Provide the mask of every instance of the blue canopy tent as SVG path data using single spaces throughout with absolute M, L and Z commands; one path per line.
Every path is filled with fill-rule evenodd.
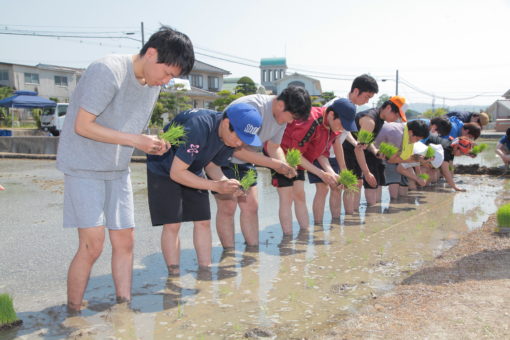
M 32 91 L 15 91 L 13 96 L 0 100 L 0 107 L 19 108 L 40 108 L 55 107 L 57 102 L 50 100 L 43 97 L 37 96 L 37 93 Z M 12 111 L 12 123 L 14 120 L 14 114 Z

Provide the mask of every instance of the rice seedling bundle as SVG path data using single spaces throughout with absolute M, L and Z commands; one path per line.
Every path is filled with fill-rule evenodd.
M 428 181 L 430 177 L 428 174 L 424 173 L 420 174 L 419 173 L 418 177 L 425 180 L 426 181 Z
M 296 167 L 297 166 L 301 163 L 301 159 L 302 155 L 299 149 L 291 148 L 287 150 L 286 159 L 287 163 L 292 167 Z
M 510 203 L 503 205 L 497 210 L 497 214 L 496 215 L 498 227 L 503 228 L 510 228 Z
M 387 159 L 389 159 L 398 152 L 399 149 L 397 147 L 390 143 L 382 142 L 379 147 L 379 152 L 383 154 Z
M 249 169 L 240 181 L 241 186 L 244 191 L 247 191 L 256 181 L 256 171 L 253 169 Z
M 487 144 L 483 143 L 482 143 L 474 146 L 471 151 L 471 154 L 476 155 L 477 155 L 483 151 L 487 148 Z
M 176 124 L 171 124 L 167 130 L 159 135 L 160 139 L 164 140 L 174 146 L 177 146 L 185 143 L 186 136 L 186 132 L 185 131 L 184 126 Z
M 358 143 L 363 144 L 371 144 L 374 139 L 374 135 L 373 133 L 366 130 L 361 129 L 358 133 L 357 135 L 357 139 Z
M 339 173 L 338 183 L 343 185 L 346 190 L 349 191 L 355 191 L 355 192 L 359 191 L 359 189 L 357 185 L 358 183 L 358 178 L 351 170 L 345 169 Z
M 14 307 L 12 297 L 8 294 L 0 294 L 0 330 L 9 328 L 16 325 L 20 324 L 22 322 L 17 317 Z
M 435 155 L 435 149 L 431 146 L 429 145 L 427 148 L 424 158 L 426 159 L 430 159 L 434 157 Z

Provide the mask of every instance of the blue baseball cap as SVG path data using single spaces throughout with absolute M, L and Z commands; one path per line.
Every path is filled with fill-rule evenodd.
M 351 132 L 354 131 L 358 131 L 355 121 L 356 107 L 352 102 L 345 98 L 341 98 L 334 101 L 328 108 L 329 110 L 333 110 L 340 119 L 344 129 Z
M 262 124 L 262 118 L 260 113 L 251 105 L 243 103 L 238 103 L 230 106 L 226 109 L 226 113 L 237 135 L 245 144 L 258 147 L 262 145 L 261 141 L 258 134 Z

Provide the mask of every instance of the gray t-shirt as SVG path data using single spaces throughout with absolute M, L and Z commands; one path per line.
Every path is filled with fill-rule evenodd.
M 127 133 L 140 134 L 147 126 L 150 119 L 151 113 L 160 91 L 160 86 L 153 86 L 141 85 L 135 77 L 131 55 L 110 55 L 92 63 L 87 69 L 80 80 L 72 96 L 60 138 L 57 156 L 57 168 L 68 175 L 87 178 L 108 179 L 114 179 L 129 171 L 129 164 L 134 148 L 127 146 L 100 142 L 80 136 L 75 131 L 74 127 L 78 111 L 81 107 L 88 112 L 97 116 L 96 122 L 102 126 Z
M 375 146 L 378 147 L 383 142 L 392 144 L 401 150 L 404 128 L 406 123 L 394 122 L 390 122 L 392 123 L 385 122 L 382 127 L 374 141 Z
M 230 105 L 240 103 L 245 103 L 254 106 L 261 115 L 262 117 L 262 125 L 259 131 L 258 135 L 262 142 L 270 141 L 276 144 L 280 144 L 287 125 L 286 123 L 278 124 L 278 123 L 273 115 L 272 108 L 273 99 L 276 100 L 276 96 L 272 95 L 254 94 L 239 98 L 231 103 Z M 231 162 L 240 164 L 245 162 L 233 157 L 232 156 Z

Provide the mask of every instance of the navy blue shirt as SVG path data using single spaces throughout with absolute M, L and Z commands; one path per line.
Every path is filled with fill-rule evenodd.
M 473 114 L 472 112 L 456 111 L 452 111 L 448 113 L 445 115 L 449 118 L 452 117 L 457 117 L 461 122 L 465 123 L 469 123 Z
M 506 135 L 502 137 L 499 141 L 499 143 L 505 145 L 508 150 L 510 150 L 510 140 Z
M 226 164 L 233 153 L 235 149 L 224 144 L 218 134 L 219 126 L 223 116 L 223 113 L 205 109 L 193 109 L 182 112 L 175 117 L 170 123 L 165 126 L 164 131 L 166 131 L 171 124 L 176 124 L 183 125 L 186 132 L 185 143 L 179 146 L 172 146 L 170 150 L 162 156 L 152 155 L 147 155 L 147 167 L 149 171 L 162 176 L 169 176 L 170 170 L 174 157 L 178 157 L 180 160 L 189 165 L 188 170 L 199 176 L 203 176 L 203 169 L 211 162 L 219 166 Z

